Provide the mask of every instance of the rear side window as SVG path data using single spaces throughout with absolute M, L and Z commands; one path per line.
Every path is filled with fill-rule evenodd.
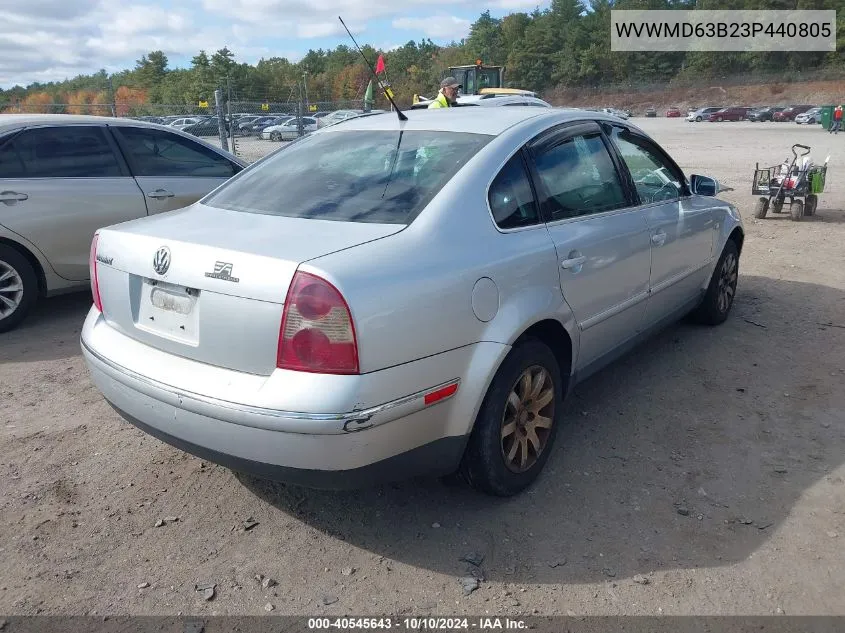
M 536 168 L 546 194 L 543 203 L 552 221 L 603 212 L 627 206 L 625 193 L 612 160 L 598 132 L 570 137 L 548 149 L 536 158 Z
M 346 130 L 305 137 L 278 152 L 203 199 L 203 204 L 224 209 L 262 214 L 352 222 L 408 224 L 475 153 L 493 137 L 477 134 L 431 131 L 363 130 Z
M 237 172 L 236 164 L 199 143 L 167 131 L 149 128 L 120 127 L 115 129 L 122 140 L 125 149 L 128 154 L 136 176 L 147 176 L 160 177 L 171 176 L 218 177 L 229 178 Z
M 21 178 L 25 177 L 26 172 L 22 161 L 12 140 L 10 139 L 0 140 L 0 178 L 11 179 Z
M 121 168 L 103 129 L 96 126 L 63 126 L 27 129 L 0 148 L 0 178 L 77 178 L 118 177 L 122 176 Z
M 495 178 L 489 189 L 488 200 L 493 217 L 497 225 L 503 229 L 517 228 L 537 224 L 539 220 L 537 208 L 531 185 L 520 154 L 511 158 Z

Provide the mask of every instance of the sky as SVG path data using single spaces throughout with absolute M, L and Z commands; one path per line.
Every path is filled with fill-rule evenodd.
M 106 69 L 110 73 L 134 67 L 136 60 L 151 50 L 164 50 L 172 67 L 188 67 L 191 57 L 203 49 L 210 53 L 225 46 L 235 53 L 237 62 L 254 63 L 263 57 L 286 57 L 295 63 L 310 49 L 333 48 L 340 44 L 352 45 L 337 17 L 342 17 L 360 45 L 367 43 L 385 51 L 426 37 L 441 45 L 467 37 L 471 23 L 486 9 L 496 18 L 512 12 L 546 8 L 548 0 L 136 0 L 0 0 L 0 87 L 61 80 Z

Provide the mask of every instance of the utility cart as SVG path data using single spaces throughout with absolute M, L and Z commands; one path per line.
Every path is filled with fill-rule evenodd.
M 770 207 L 774 213 L 781 213 L 786 200 L 790 200 L 789 211 L 792 221 L 800 221 L 802 217 L 814 215 L 818 202 L 818 195 L 824 191 L 827 167 L 829 155 L 823 165 L 815 165 L 809 157 L 810 147 L 796 143 L 792 148 L 793 160 L 786 159 L 782 164 L 769 167 L 761 167 L 756 163 L 751 193 L 759 197 L 755 206 L 754 218 L 764 219 Z

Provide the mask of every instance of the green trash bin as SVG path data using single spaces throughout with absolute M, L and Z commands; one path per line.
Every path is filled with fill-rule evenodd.
M 829 130 L 833 119 L 833 111 L 835 107 L 834 105 L 828 105 L 822 106 L 821 115 L 821 125 L 824 130 Z

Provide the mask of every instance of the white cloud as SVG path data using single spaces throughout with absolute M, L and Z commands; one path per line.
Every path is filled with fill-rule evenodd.
M 392 21 L 395 29 L 411 31 L 409 40 L 424 36 L 437 40 L 460 39 L 468 34 L 471 21 L 451 14 L 457 10 L 469 15 L 494 7 L 507 10 L 533 8 L 537 0 L 410 0 L 334 0 L 330 3 L 311 0 L 137 0 L 140 4 L 132 0 L 0 0 L 0 86 L 60 80 L 104 68 L 111 72 L 133 66 L 135 60 L 152 50 L 162 49 L 172 60 L 188 59 L 202 49 L 210 52 L 227 46 L 237 54 L 238 60 L 253 63 L 261 57 L 284 57 L 297 61 L 311 45 L 309 40 L 331 38 L 340 43 L 350 43 L 337 16 L 342 16 L 346 24 L 361 44 L 384 38 L 387 30 L 366 29 L 375 20 Z M 393 42 L 401 39 L 395 32 L 387 35 Z M 271 44 L 282 41 L 283 52 Z
M 430 38 L 444 40 L 459 40 L 465 38 L 468 34 L 472 23 L 468 20 L 454 16 L 440 15 L 421 18 L 399 18 L 392 21 L 393 28 L 409 30 L 420 31 Z
M 58 80 L 103 68 L 116 69 L 124 67 L 129 59 L 134 60 L 150 50 L 162 49 L 170 55 L 190 54 L 218 43 L 221 47 L 232 37 L 220 29 L 201 32 L 193 27 L 190 13 L 151 5 L 130 5 L 128 0 L 82 0 L 76 3 L 57 0 L 10 0 L 4 0 L 0 10 L 0 20 L 6 27 L 0 35 L 0 85 L 27 84 L 35 80 L 42 81 Z

